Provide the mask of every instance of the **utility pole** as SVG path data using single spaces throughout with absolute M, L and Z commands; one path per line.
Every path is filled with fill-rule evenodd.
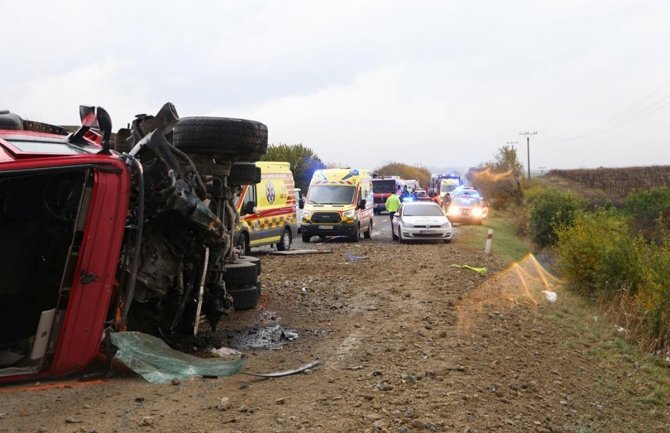
M 529 181 L 531 176 L 530 171 L 530 157 L 529 148 L 530 136 L 532 135 L 536 135 L 537 131 L 530 132 L 526 131 L 524 132 L 519 132 L 519 135 L 526 136 L 527 142 L 527 160 L 528 168 L 527 170 L 528 176 Z

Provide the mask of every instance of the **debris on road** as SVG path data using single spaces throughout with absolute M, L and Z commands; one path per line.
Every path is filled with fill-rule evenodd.
M 150 335 L 137 332 L 111 333 L 112 342 L 118 349 L 115 357 L 132 370 L 140 375 L 149 382 L 155 384 L 163 384 L 172 383 L 173 379 L 186 379 L 206 376 L 210 377 L 229 376 L 239 373 L 245 364 L 245 359 L 240 359 L 229 361 L 213 358 L 204 359 L 175 350 L 169 347 L 165 342 L 158 338 Z
M 320 360 L 315 360 L 299 367 L 295 369 L 275 372 L 271 373 L 262 373 L 242 372 L 242 374 L 251 375 L 251 376 L 269 378 L 274 378 L 283 377 L 296 374 L 301 373 L 320 365 Z
M 332 250 L 306 249 L 300 250 L 278 251 L 270 251 L 269 254 L 274 255 L 298 255 L 319 254 L 325 254 L 332 253 Z
M 461 265 L 455 264 L 451 264 L 450 267 L 460 268 L 467 269 L 474 271 L 482 275 L 486 275 L 487 273 L 487 268 L 485 267 L 475 267 L 465 264 Z
M 356 255 L 349 252 L 346 252 L 345 255 L 346 258 L 350 261 L 354 262 L 360 260 L 369 259 L 369 256 L 366 256 Z
M 546 300 L 552 303 L 556 302 L 557 298 L 557 293 L 552 291 L 543 290 L 542 293 L 544 293 Z

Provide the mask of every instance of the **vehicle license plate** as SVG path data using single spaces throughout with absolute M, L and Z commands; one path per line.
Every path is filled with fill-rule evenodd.
M 318 228 L 321 229 L 327 230 L 329 229 L 333 229 L 333 226 L 329 225 L 319 225 Z
M 432 230 L 421 230 L 420 229 L 419 234 L 425 235 L 434 234 L 434 231 Z

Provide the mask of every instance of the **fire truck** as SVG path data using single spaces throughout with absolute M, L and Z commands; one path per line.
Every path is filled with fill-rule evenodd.
M 385 204 L 388 197 L 402 187 L 400 176 L 384 176 L 382 177 L 374 177 L 372 180 L 372 184 L 374 207 L 374 214 L 380 214 L 381 212 L 386 210 Z

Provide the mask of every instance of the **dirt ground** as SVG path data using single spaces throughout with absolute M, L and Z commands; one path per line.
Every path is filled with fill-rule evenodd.
M 167 385 L 152 385 L 130 372 L 118 371 L 110 378 L 85 382 L 71 380 L 48 384 L 27 384 L 0 388 L 0 432 L 298 432 L 542 432 L 670 432 L 670 407 L 665 397 L 660 402 L 648 396 L 653 393 L 644 370 L 624 358 L 609 359 L 596 354 L 600 345 L 573 315 L 560 287 L 531 260 L 509 267 L 497 257 L 468 249 L 461 243 L 405 245 L 390 242 L 390 236 L 353 243 L 327 242 L 310 246 L 330 253 L 286 257 L 261 252 L 263 295 L 257 310 L 234 313 L 220 331 L 229 342 L 243 350 L 247 361 L 245 371 L 264 372 L 290 369 L 317 359 L 321 364 L 303 374 L 265 380 L 242 374 L 224 378 L 187 380 Z M 558 301 L 550 303 L 541 290 L 558 291 Z M 487 267 L 486 275 L 451 264 Z M 255 348 L 253 341 L 261 341 L 263 347 Z

